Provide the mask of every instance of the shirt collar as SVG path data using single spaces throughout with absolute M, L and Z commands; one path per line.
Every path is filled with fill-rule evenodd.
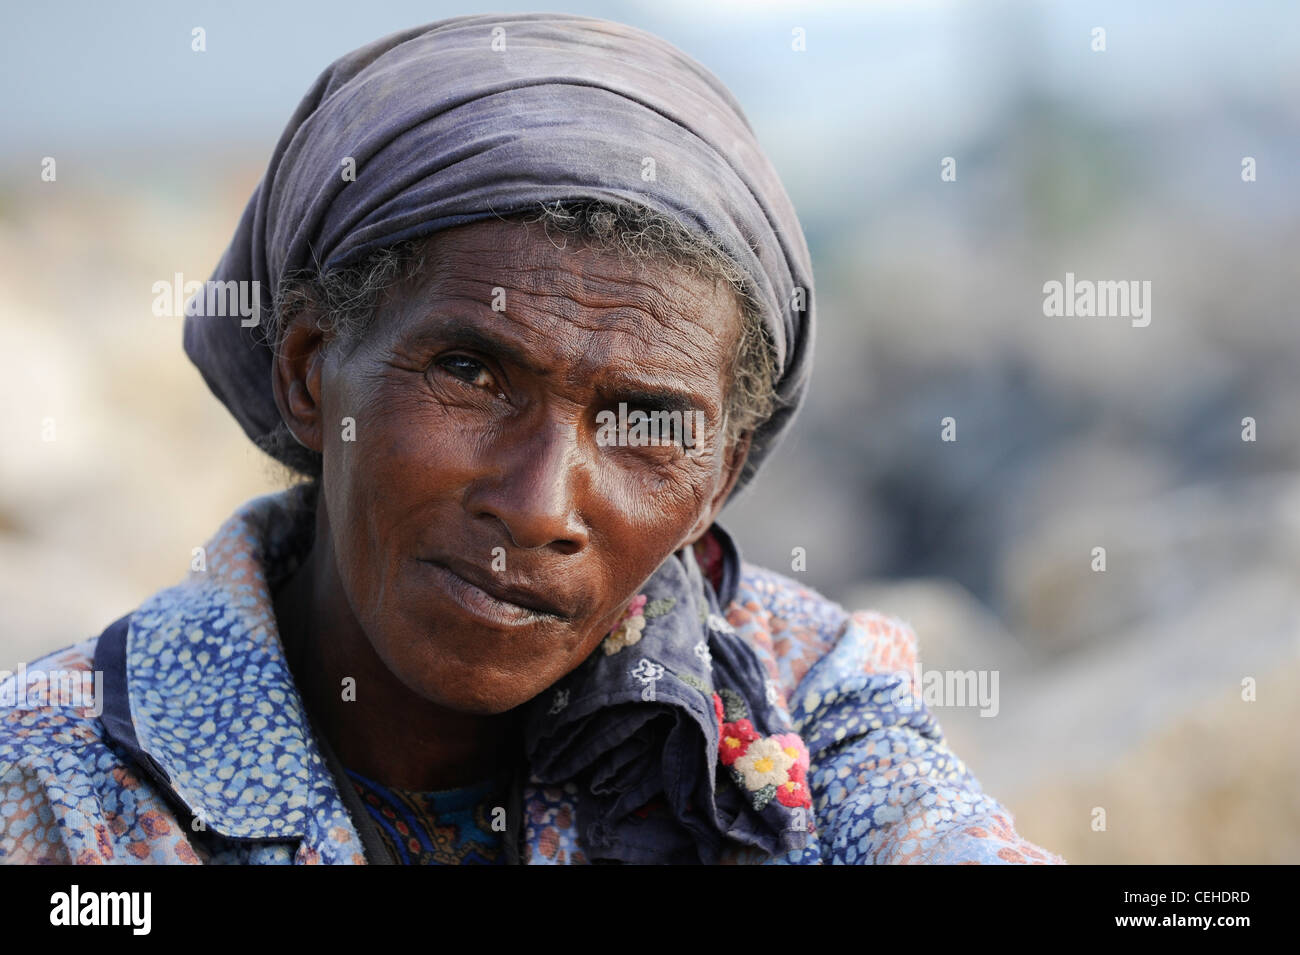
M 276 582 L 293 570 L 309 545 L 305 487 L 300 486 L 252 500 L 240 508 L 194 558 L 188 580 L 153 596 L 130 616 L 129 628 L 116 650 L 111 639 L 101 651 L 102 659 L 118 679 L 109 679 L 106 726 L 146 767 L 194 817 L 194 828 L 209 828 L 230 839 L 275 840 L 311 838 L 313 827 L 339 824 L 355 839 L 331 776 L 320 755 L 279 638 L 271 596 Z

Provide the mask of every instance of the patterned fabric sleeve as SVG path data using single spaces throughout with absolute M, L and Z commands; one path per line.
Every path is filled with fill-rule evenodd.
M 0 713 L 0 864 L 197 863 L 201 861 L 170 809 L 103 740 L 100 723 L 86 709 L 29 703 L 4 707 Z M 92 675 L 93 639 L 27 664 L 27 674 Z M 0 691 L 0 700 L 9 701 L 16 693 L 13 675 Z
M 849 614 L 818 594 L 772 572 L 748 568 L 738 603 L 733 605 L 734 625 L 747 626 L 790 707 L 790 717 L 811 753 L 810 779 L 823 862 L 855 864 L 920 863 L 995 864 L 1065 864 L 1065 860 L 1019 837 L 1010 813 L 982 789 L 974 775 L 945 744 L 939 724 L 920 700 L 912 701 L 903 689 L 916 662 L 917 639 L 906 623 L 864 610 Z

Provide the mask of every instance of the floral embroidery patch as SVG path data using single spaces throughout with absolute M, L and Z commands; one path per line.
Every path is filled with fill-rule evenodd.
M 676 598 L 670 597 L 648 601 L 646 594 L 638 594 L 629 604 L 619 622 L 602 643 L 604 653 L 608 656 L 634 645 L 640 641 L 647 621 L 668 613 L 676 603 Z
M 755 810 L 761 811 L 774 799 L 783 806 L 793 809 L 812 807 L 807 784 L 809 754 L 801 738 L 795 732 L 763 737 L 753 727 L 742 698 L 733 691 L 723 688 L 713 695 L 715 714 L 719 723 L 719 760 L 729 771 L 733 779 L 749 797 Z

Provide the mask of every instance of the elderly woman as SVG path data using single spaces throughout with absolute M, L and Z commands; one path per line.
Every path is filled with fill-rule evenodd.
M 307 479 L 240 508 L 199 555 L 186 582 L 157 594 L 99 636 L 30 666 L 45 671 L 102 671 L 102 713 L 30 703 L 6 710 L 0 737 L 0 854 L 6 861 L 246 863 L 1061 862 L 1015 833 L 1011 818 L 946 747 L 930 712 L 908 693 L 916 643 L 906 626 L 873 613 L 849 613 L 793 580 L 745 563 L 715 517 L 771 450 L 806 390 L 813 335 L 812 274 L 795 212 L 734 100 L 710 73 L 661 40 L 617 24 L 567 15 L 461 17 L 387 37 L 342 58 L 324 72 L 293 116 L 212 280 L 268 290 L 252 318 L 190 312 L 184 346 L 211 388 L 258 444 Z

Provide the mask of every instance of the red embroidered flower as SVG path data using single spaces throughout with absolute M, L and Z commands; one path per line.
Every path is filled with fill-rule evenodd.
M 788 780 L 777 787 L 776 798 L 780 804 L 789 808 L 811 808 L 811 798 L 807 786 L 805 768 L 797 762 L 788 769 Z
M 719 744 L 720 760 L 724 766 L 731 766 L 734 762 L 745 754 L 751 743 L 759 739 L 759 735 L 754 729 L 750 720 L 742 719 L 731 723 L 726 723 L 721 727 Z
M 724 722 L 724 706 L 721 698 L 716 692 L 712 695 L 716 716 L 720 728 Z

